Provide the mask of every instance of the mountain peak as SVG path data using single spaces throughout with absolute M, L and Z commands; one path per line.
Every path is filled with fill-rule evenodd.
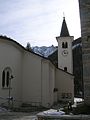
M 39 46 L 32 47 L 32 51 L 42 56 L 46 57 L 46 58 L 54 52 L 57 48 L 58 47 L 56 47 L 52 45 L 53 46 L 45 47 L 47 46 L 37 47 Z

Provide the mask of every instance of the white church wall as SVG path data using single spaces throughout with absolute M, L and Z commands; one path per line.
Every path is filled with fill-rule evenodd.
M 1 62 L 0 60 L 1 65 L 0 69 L 1 73 L 1 79 L 0 81 L 2 86 L 2 74 L 3 70 L 7 67 L 10 67 L 12 71 L 12 74 L 14 77 L 11 82 L 11 87 L 12 89 L 10 91 L 11 96 L 13 97 L 16 102 L 13 103 L 18 103 L 19 101 L 27 103 L 31 103 L 33 104 L 40 105 L 40 104 L 46 107 L 50 106 L 52 105 L 54 101 L 53 90 L 55 86 L 54 87 L 55 79 L 55 68 L 53 64 L 50 61 L 43 58 L 39 56 L 24 50 L 25 49 L 23 49 L 15 43 L 11 41 L 1 40 L 0 43 L 0 48 Z M 8 98 L 9 96 L 9 89 L 7 88 L 3 89 L 1 85 L 0 88 L 1 88 L 0 93 L 0 97 L 4 98 Z M 0 101 L 4 102 L 4 100 L 0 100 Z M 3 54 L 2 52 L 3 50 Z
M 73 84 L 74 80 L 74 77 L 73 76 L 68 74 L 69 73 L 65 73 L 65 72 L 58 69 L 56 69 L 56 86 L 58 89 L 58 93 L 57 91 L 58 96 L 56 97 L 58 97 L 58 101 L 61 101 L 59 100 L 64 101 L 69 101 L 69 100 L 73 101 L 74 97 L 74 82 Z
M 1 74 L 0 79 L 0 97 L 3 98 L 5 98 L 3 99 L 1 100 L 0 98 L 1 103 L 2 102 L 6 102 L 6 100 L 4 100 L 4 99 L 8 98 L 9 96 L 9 89 L 6 87 L 3 88 L 2 85 L 2 73 L 4 69 L 8 67 L 9 68 L 11 69 L 12 73 L 11 73 L 13 76 L 14 77 L 11 81 L 11 84 L 10 95 L 11 93 L 10 97 L 11 96 L 16 100 L 17 100 L 21 99 L 22 87 L 21 83 L 22 84 L 21 80 L 22 68 L 22 53 L 21 48 L 20 50 L 17 46 L 17 49 L 15 43 L 7 40 L 4 40 L 0 39 L 0 76 Z
M 31 104 L 37 103 L 35 104 L 40 104 L 41 102 L 41 57 L 40 57 L 29 52 L 25 51 L 24 53 L 23 66 L 23 102 L 25 102 L 29 103 L 34 102 Z
M 54 102 L 57 102 L 57 95 L 56 91 L 53 90 L 56 88 L 55 83 L 55 67 L 50 61 L 49 66 L 49 82 L 50 96 L 50 102 L 52 106 Z
M 50 61 L 43 59 L 42 62 L 42 105 L 46 107 L 48 107 L 52 106 L 55 101 L 54 96 L 54 90 L 53 92 L 55 85 L 55 67 L 54 66 Z
M 11 96 L 16 100 L 14 101 L 19 101 L 27 103 L 31 103 L 35 105 L 40 105 L 40 104 L 46 107 L 50 107 L 53 103 L 57 101 L 57 96 L 58 98 L 58 100 L 64 100 L 66 99 L 62 99 L 62 93 L 68 94 L 66 93 L 72 93 L 72 100 L 73 98 L 74 92 L 73 94 L 74 89 L 73 82 L 73 78 L 70 74 L 66 73 L 63 71 L 56 68 L 55 67 L 50 61 L 32 53 L 25 50 L 13 41 L 4 40 L 0 39 L 0 71 L 1 75 L 0 80 L 0 97 L 4 98 L 8 98 L 9 96 L 9 89 L 7 88 L 2 88 L 2 74 L 3 70 L 7 67 L 11 67 L 10 68 L 12 72 L 11 74 L 15 77 L 11 80 L 11 87 L 10 91 Z M 54 92 L 54 88 L 58 88 L 58 92 Z M 0 98 L 0 103 L 5 101 Z
M 44 60 L 43 58 L 42 63 L 42 105 L 48 107 L 50 106 L 50 97 L 49 94 L 50 96 L 49 83 L 49 65 L 48 60 Z

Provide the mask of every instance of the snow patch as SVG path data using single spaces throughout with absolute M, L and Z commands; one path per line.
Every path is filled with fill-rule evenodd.
M 42 114 L 40 115 L 65 115 L 65 112 L 59 110 L 51 109 L 50 110 L 44 111 L 38 114 L 38 115 Z

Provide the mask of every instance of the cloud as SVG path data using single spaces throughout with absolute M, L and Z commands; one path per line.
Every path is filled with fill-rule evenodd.
M 78 2 L 77 1 L 79 0 L 65 0 L 67 1 L 61 0 L 5 0 L 1 0 L 0 9 L 0 18 L 2 18 L 2 20 L 0 22 L 0 33 L 5 34 L 13 38 L 14 38 L 22 44 L 24 45 L 25 44 L 25 40 L 30 40 L 30 43 L 31 41 L 33 45 L 33 39 L 34 41 L 34 45 L 37 44 L 43 44 L 44 39 L 47 43 L 45 44 L 49 44 L 50 42 L 55 40 L 56 34 L 57 36 L 60 34 L 60 30 L 63 18 L 63 12 L 65 12 L 66 19 L 68 27 L 74 32 L 71 32 L 75 34 L 74 28 L 75 26 L 73 22 L 75 20 L 77 20 L 77 23 L 79 23 L 79 16 L 78 16 L 76 10 L 79 8 L 76 8 Z M 77 28 L 78 30 L 78 25 Z M 41 40 L 38 42 L 37 41 Z M 41 41 L 42 43 L 40 43 Z M 53 43 L 55 42 L 51 42 Z M 56 42 L 55 43 L 56 45 Z

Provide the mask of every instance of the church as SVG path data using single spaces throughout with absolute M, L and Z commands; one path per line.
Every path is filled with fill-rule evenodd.
M 30 104 L 38 106 L 51 107 L 55 102 L 62 101 L 66 102 L 67 101 L 72 101 L 73 103 L 74 97 L 74 84 L 73 67 L 72 48 L 72 46 L 73 36 L 70 36 L 69 33 L 66 22 L 65 18 L 64 16 L 61 29 L 60 36 L 56 37 L 56 39 L 58 43 L 58 62 L 57 66 L 49 59 L 41 56 L 37 54 L 32 51 L 28 50 L 14 40 L 5 36 L 0 36 L 0 85 L 0 104 L 7 104 L 8 106 L 8 100 L 14 99 L 13 100 L 13 105 L 20 105 L 24 103 Z

